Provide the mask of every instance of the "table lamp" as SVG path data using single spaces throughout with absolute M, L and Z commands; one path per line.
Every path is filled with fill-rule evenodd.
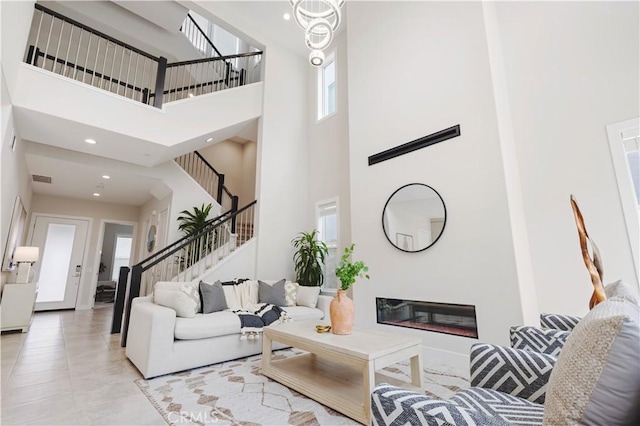
M 39 260 L 39 247 L 21 246 L 16 248 L 13 257 L 13 263 L 17 264 L 18 269 L 16 279 L 16 283 L 28 283 L 29 281 L 32 264 Z

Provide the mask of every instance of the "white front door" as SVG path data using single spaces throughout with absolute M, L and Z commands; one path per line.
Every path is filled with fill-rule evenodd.
M 82 267 L 89 222 L 88 220 L 42 216 L 38 215 L 35 219 L 35 223 L 31 234 L 30 245 L 40 247 L 40 260 L 34 265 L 38 289 L 35 311 L 75 308 L 77 295 L 82 274 Z

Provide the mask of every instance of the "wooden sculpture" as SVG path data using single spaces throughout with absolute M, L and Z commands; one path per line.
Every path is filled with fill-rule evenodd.
M 570 200 L 576 222 L 583 259 L 586 267 L 590 275 L 594 290 L 589 303 L 589 309 L 592 309 L 595 305 L 607 299 L 602 282 L 603 276 L 603 268 L 599 251 L 593 240 L 589 237 L 584 224 L 584 220 L 574 196 L 571 195 Z M 588 249 L 587 242 L 589 242 L 593 254 L 593 258 L 591 257 Z

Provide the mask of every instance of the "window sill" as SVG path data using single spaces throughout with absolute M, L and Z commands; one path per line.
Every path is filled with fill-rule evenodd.
M 320 124 L 327 120 L 328 119 L 333 117 L 336 116 L 338 111 L 336 110 L 331 113 L 321 118 L 316 121 L 316 125 Z

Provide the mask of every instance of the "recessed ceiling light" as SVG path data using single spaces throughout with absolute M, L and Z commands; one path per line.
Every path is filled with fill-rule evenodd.
M 283 18 L 285 20 L 290 20 L 291 17 L 289 13 L 284 13 Z
M 102 178 L 105 179 L 110 179 L 110 176 L 108 175 L 102 175 Z
M 214 138 L 209 138 L 205 141 L 207 142 L 211 142 L 213 139 Z
M 98 197 L 102 194 L 99 193 L 93 193 L 93 196 Z
M 89 144 L 96 144 L 97 142 L 93 139 L 85 139 L 85 142 Z

